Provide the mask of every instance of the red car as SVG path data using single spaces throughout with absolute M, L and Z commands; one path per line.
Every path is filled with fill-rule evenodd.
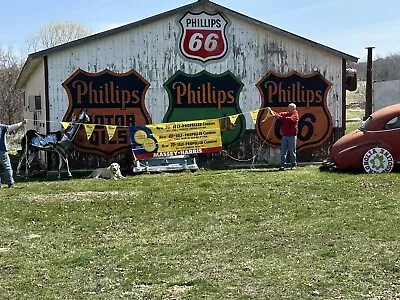
M 391 172 L 395 163 L 400 162 L 400 104 L 396 104 L 381 109 L 371 114 L 366 121 L 364 121 L 358 129 L 345 135 L 336 142 L 332 147 L 330 153 L 330 162 L 334 164 L 338 169 L 343 170 L 361 169 L 368 173 L 380 173 Z

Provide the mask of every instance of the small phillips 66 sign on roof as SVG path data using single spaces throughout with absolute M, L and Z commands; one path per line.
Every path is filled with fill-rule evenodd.
M 211 14 L 203 11 L 199 13 L 194 13 L 188 12 L 178 21 L 182 29 L 179 48 L 183 56 L 189 59 L 200 61 L 204 63 L 208 61 L 223 58 L 226 54 L 228 50 L 228 45 L 226 37 L 226 28 L 229 22 L 219 13 Z

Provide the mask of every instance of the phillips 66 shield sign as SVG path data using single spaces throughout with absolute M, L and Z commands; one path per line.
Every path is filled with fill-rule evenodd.
M 211 60 L 219 59 L 225 56 L 228 50 L 228 46 L 226 36 L 226 28 L 229 22 L 219 13 L 211 14 L 203 11 L 199 13 L 195 13 L 187 12 L 179 21 L 182 30 L 179 47 L 183 56 L 189 59 L 200 61 L 204 63 Z
M 164 85 L 169 97 L 169 107 L 164 117 L 163 122 L 168 123 L 173 122 L 208 119 L 219 119 L 223 146 L 227 147 L 239 141 L 245 133 L 246 129 L 246 123 L 239 106 L 239 95 L 243 87 L 243 83 L 232 73 L 229 70 L 221 74 L 212 74 L 204 70 L 196 74 L 187 74 L 181 71 L 177 71 Z M 235 123 L 231 123 L 227 116 L 233 115 L 238 113 L 239 115 Z
M 268 118 L 265 122 L 261 122 L 265 117 L 267 110 L 262 108 L 271 107 L 276 112 L 286 111 L 289 103 L 295 103 L 300 117 L 298 125 L 297 146 L 297 150 L 302 150 L 308 148 L 319 146 L 329 138 L 332 132 L 332 118 L 327 106 L 327 96 L 332 84 L 324 78 L 319 72 L 314 72 L 310 74 L 301 74 L 295 71 L 286 74 L 278 74 L 274 72 L 270 72 L 263 77 L 256 85 L 261 95 L 262 101 L 262 106 L 257 119 L 256 127 L 256 131 L 259 137 L 268 144 L 272 146 L 276 146 L 280 145 L 282 136 L 280 120 L 275 118 Z
M 78 115 L 81 110 L 85 110 L 90 117 L 91 123 L 98 125 L 88 140 L 84 130 L 79 131 L 73 143 L 74 147 L 78 151 L 107 157 L 111 157 L 130 150 L 130 146 L 128 127 L 139 125 L 145 125 L 151 123 L 151 119 L 144 102 L 145 94 L 150 84 L 138 73 L 134 70 L 124 73 L 116 73 L 107 69 L 97 73 L 91 73 L 78 69 L 63 83 L 69 99 L 69 107 L 63 119 L 65 121 L 71 120 L 72 114 Z M 101 125 L 113 125 L 118 126 L 112 139 L 110 139 L 106 131 L 106 127 Z

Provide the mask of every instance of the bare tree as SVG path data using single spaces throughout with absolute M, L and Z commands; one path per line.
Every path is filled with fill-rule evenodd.
M 81 25 L 71 22 L 58 22 L 56 23 L 50 23 L 43 26 L 38 29 L 31 34 L 27 41 L 28 49 L 27 48 L 28 53 L 35 52 L 56 46 L 65 43 L 87 36 L 91 34 L 91 32 Z
M 385 57 L 377 57 L 373 62 L 373 79 L 378 81 L 387 80 L 396 80 L 400 79 L 400 53 L 395 54 L 391 54 Z M 351 64 L 349 65 L 357 70 L 357 76 L 359 80 L 366 81 L 366 62 L 360 62 L 356 64 Z
M 12 51 L 10 50 L 6 52 L 0 49 L 0 122 L 10 124 L 17 122 L 19 122 L 22 116 L 23 100 L 23 93 L 15 88 L 15 83 L 21 68 L 21 65 L 19 61 L 16 57 L 12 55 Z
M 400 79 L 400 55 L 398 54 L 392 54 L 390 55 L 389 55 L 385 58 L 380 58 L 375 60 L 373 64 L 373 69 L 374 79 L 377 80 L 396 80 Z

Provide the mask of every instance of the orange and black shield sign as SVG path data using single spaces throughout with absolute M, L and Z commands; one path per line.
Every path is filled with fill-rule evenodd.
M 83 127 L 78 133 L 73 142 L 74 147 L 77 151 L 99 155 L 107 157 L 112 157 L 121 153 L 130 151 L 129 126 L 144 125 L 151 123 L 151 119 L 144 103 L 145 94 L 150 85 L 147 81 L 134 70 L 124 73 L 116 73 L 107 69 L 98 73 L 89 73 L 82 70 L 78 69 L 62 84 L 68 94 L 69 102 L 69 106 L 67 111 L 63 118 L 63 121 L 70 121 L 73 115 L 78 115 L 81 110 L 86 110 L 91 120 L 91 124 L 97 124 L 89 140 Z M 108 136 L 107 125 L 116 125 L 117 128 L 112 138 Z
M 297 142 L 297 149 L 301 150 L 312 147 L 316 147 L 320 145 L 330 137 L 333 127 L 331 115 L 327 107 L 327 96 L 332 84 L 327 80 L 318 72 L 314 72 L 310 74 L 301 74 L 295 71 L 283 75 L 271 71 L 259 81 L 256 85 L 261 95 L 262 102 L 256 125 L 256 132 L 260 139 L 270 146 L 279 146 L 281 143 L 280 121 L 272 117 L 268 118 L 265 122 L 261 122 L 265 117 L 268 111 L 262 108 L 271 107 L 274 111 L 279 112 L 286 111 L 289 103 L 295 103 L 299 114 L 299 118 Z

